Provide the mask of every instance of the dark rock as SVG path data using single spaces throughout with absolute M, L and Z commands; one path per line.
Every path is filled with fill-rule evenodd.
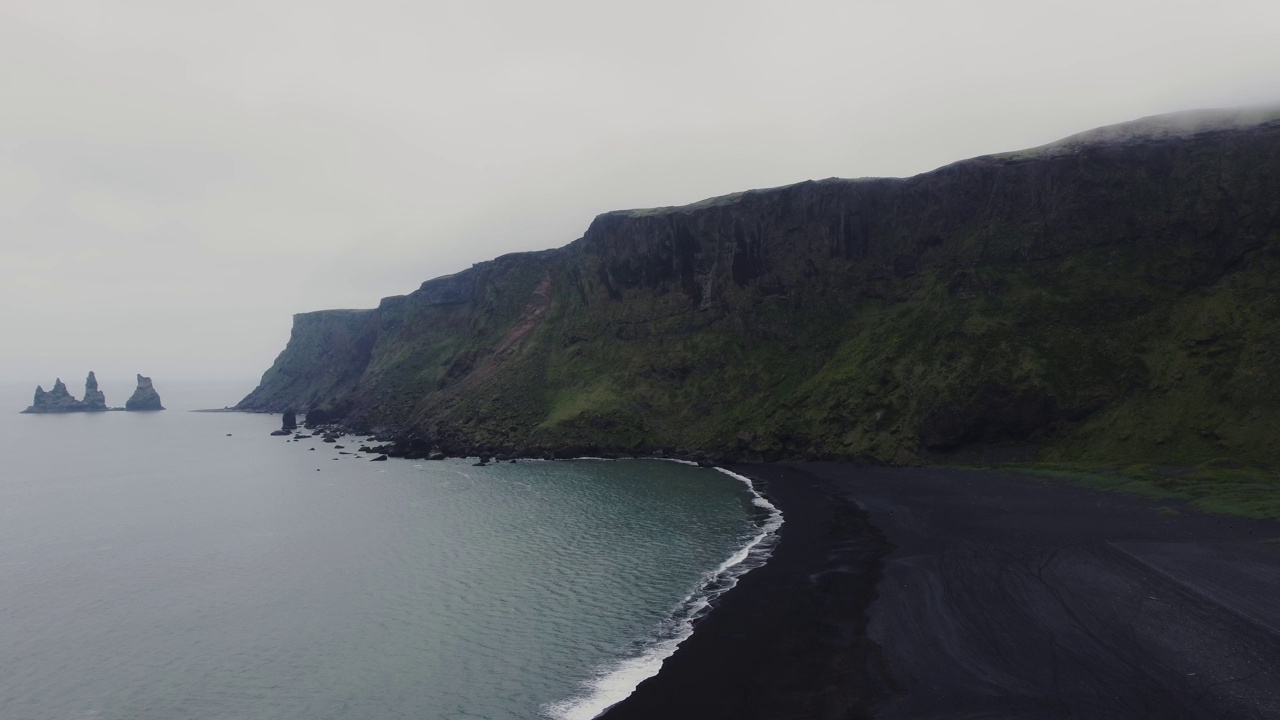
M 371 462 L 380 461 L 386 461 L 388 458 L 388 456 L 384 454 L 385 455 L 379 455 L 379 456 L 372 459 Z
M 433 461 L 438 461 L 446 459 L 446 454 L 439 452 L 433 452 L 428 455 L 427 459 Z
M 338 423 L 342 421 L 350 409 L 343 403 L 319 406 L 313 406 L 306 411 L 304 425 L 309 428 L 315 428 Z
M 282 429 L 293 431 L 297 429 L 298 426 L 295 413 L 291 410 L 284 412 L 282 416 Z
M 49 413 L 92 412 L 107 410 L 104 394 L 99 390 L 95 374 L 91 371 L 86 378 L 85 397 L 83 401 L 77 400 L 70 394 L 65 385 L 60 379 L 56 379 L 52 390 L 45 392 L 41 386 L 37 386 L 32 405 L 21 412 L 37 414 Z
M 345 446 L 339 445 L 335 445 L 335 449 L 345 449 Z
M 271 436 L 286 436 L 290 435 L 290 432 L 286 430 L 275 430 L 270 433 Z
M 403 437 L 397 438 L 393 444 L 394 448 L 389 454 L 411 459 L 422 459 L 428 457 L 432 449 L 431 442 L 427 439 L 418 435 L 410 435 Z
M 313 447 L 308 448 L 309 451 L 313 451 L 316 449 Z
M 324 437 L 321 442 L 328 443 L 336 443 L 337 441 L 335 438 L 331 437 Z
M 99 390 L 98 383 L 94 372 L 90 371 L 87 376 L 85 384 L 85 394 L 82 402 L 84 411 L 105 411 L 107 408 L 104 393 Z
M 986 384 L 962 402 L 944 402 L 936 406 L 921 423 L 920 440 L 925 447 L 934 451 L 948 451 L 964 445 L 1016 442 L 1045 438 L 1053 433 L 1055 425 L 1061 416 L 1056 399 L 1046 393 L 1027 390 L 1017 390 L 994 384 Z
M 137 385 L 135 391 L 126 402 L 125 409 L 129 411 L 155 411 L 164 410 L 160 397 L 155 389 L 151 378 L 137 374 Z

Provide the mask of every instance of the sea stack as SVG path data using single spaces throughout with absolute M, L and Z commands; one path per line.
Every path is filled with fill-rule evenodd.
M 56 379 L 52 390 L 45 392 L 41 386 L 37 386 L 32 405 L 21 412 L 26 413 L 55 413 L 107 411 L 104 393 L 99 390 L 95 375 L 91 370 L 86 379 L 84 401 L 77 400 L 70 394 L 65 385 L 60 379 Z
M 289 436 L 297 429 L 296 414 L 292 411 L 284 411 L 282 421 L 282 428 L 271 432 L 270 435 L 275 436 Z
M 164 410 L 160 397 L 154 388 L 151 378 L 137 374 L 137 386 L 133 394 L 126 402 L 125 411 L 153 411 Z
M 99 389 L 94 371 L 90 371 L 86 377 L 84 399 L 81 401 L 83 406 L 83 411 L 104 411 L 108 409 L 106 405 L 105 396 L 103 392 Z

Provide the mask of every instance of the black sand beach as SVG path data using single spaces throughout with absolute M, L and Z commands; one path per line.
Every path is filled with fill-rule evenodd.
M 786 516 L 779 543 L 769 564 L 746 575 L 666 663 L 660 673 L 603 716 L 609 720 L 636 718 L 1280 718 L 1280 542 L 1280 523 L 1207 515 L 1176 504 L 1095 492 L 1064 484 L 989 472 L 941 469 L 875 468 L 812 464 L 732 467 L 756 481 Z

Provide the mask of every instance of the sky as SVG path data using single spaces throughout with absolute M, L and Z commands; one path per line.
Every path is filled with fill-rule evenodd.
M 971 156 L 1035 146 L 1090 128 L 1168 111 L 1280 102 L 1280 2 L 1260 1 L 794 0 L 779 2 L 552 0 L 352 1 L 7 0 L 0 4 L 0 381 L 48 387 L 60 375 L 78 396 L 86 372 L 131 387 L 135 371 L 164 383 L 198 379 L 245 380 L 245 393 L 286 344 L 293 312 L 364 306 L 503 253 L 561 246 L 579 237 L 596 214 L 615 209 L 683 204 L 736 191 L 828 177 L 908 176 Z

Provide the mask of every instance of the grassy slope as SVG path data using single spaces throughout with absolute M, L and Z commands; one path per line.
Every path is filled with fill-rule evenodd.
M 1102 462 L 1030 463 L 1003 465 L 1004 469 L 1021 474 L 1059 479 L 1099 490 L 1139 495 L 1151 498 L 1183 501 L 1202 511 L 1237 515 L 1254 518 L 1280 520 L 1280 474 L 1273 469 L 1254 467 L 1233 460 L 1216 459 L 1189 466 L 1173 466 L 1150 463 L 1106 463 Z M 1176 508 L 1162 505 L 1161 510 L 1167 514 L 1177 514 Z
M 1211 286 L 1189 291 L 1130 282 L 1107 271 L 1109 258 L 1084 255 L 1046 271 L 1012 270 L 998 273 L 1001 294 L 953 298 L 953 278 L 934 272 L 912 280 L 909 294 L 896 302 L 864 301 L 851 315 L 791 312 L 767 302 L 737 314 L 665 314 L 645 302 L 647 322 L 626 319 L 625 303 L 606 315 L 560 298 L 536 341 L 501 376 L 474 388 L 448 416 L 492 444 L 581 444 L 620 448 L 682 447 L 715 450 L 743 446 L 754 451 L 912 461 L 920 450 L 919 426 L 931 409 L 944 402 L 960 402 L 984 384 L 1053 395 L 1061 406 L 1083 418 L 1064 418 L 1042 442 L 1044 459 L 1119 459 L 1182 463 L 1225 455 L 1262 463 L 1280 462 L 1273 429 L 1280 425 L 1280 399 L 1273 378 L 1280 369 L 1280 314 L 1275 305 L 1278 260 L 1269 256 Z

